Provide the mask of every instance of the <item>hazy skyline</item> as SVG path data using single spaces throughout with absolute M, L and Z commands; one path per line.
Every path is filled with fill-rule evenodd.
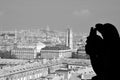
M 39 29 L 40 27 L 44 28 L 45 26 L 45 29 L 48 24 L 50 27 L 50 29 L 58 30 L 62 31 L 68 27 L 68 25 L 72 28 L 74 32 L 88 32 L 91 26 L 93 26 L 97 23 L 100 22 L 104 23 L 109 22 L 114 24 L 120 32 L 120 0 L 0 0 L 0 30 L 6 30 L 25 29 Z

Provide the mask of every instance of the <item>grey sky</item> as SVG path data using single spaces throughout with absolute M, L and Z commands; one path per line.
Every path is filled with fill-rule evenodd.
M 64 31 L 67 27 L 67 25 L 70 25 L 72 27 L 73 31 L 80 32 L 88 32 L 90 27 L 95 25 L 97 22 L 101 22 L 105 23 L 106 22 L 110 22 L 114 24 L 119 30 L 120 32 L 120 0 L 0 0 L 0 30 L 9 30 L 20 29 L 24 29 L 33 28 L 38 29 L 39 27 L 43 27 L 43 28 L 49 25 L 51 29 L 59 30 Z

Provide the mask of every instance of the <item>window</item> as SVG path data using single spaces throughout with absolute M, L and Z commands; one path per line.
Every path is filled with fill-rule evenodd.
M 23 80 L 27 80 L 27 78 L 25 76 Z

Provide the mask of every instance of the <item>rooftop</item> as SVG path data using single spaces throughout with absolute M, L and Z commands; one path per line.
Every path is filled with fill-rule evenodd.
M 52 62 L 48 64 L 44 64 L 40 61 L 41 62 L 36 62 L 23 64 L 15 66 L 7 67 L 3 69 L 0 70 L 0 76 L 11 75 L 9 74 L 14 74 L 25 71 L 30 70 L 37 69 L 38 68 L 42 68 L 40 69 L 47 67 L 48 66 L 52 66 L 60 64 L 60 62 L 56 61 L 50 61 Z
M 44 50 L 66 50 L 71 49 L 67 46 L 63 45 L 57 45 L 53 46 L 47 46 L 41 49 Z
M 24 60 L 12 59 L 0 59 L 0 64 L 21 64 L 29 62 L 27 61 L 29 60 Z
M 33 51 L 35 49 L 33 48 L 15 48 L 12 50 L 16 50 L 19 51 L 17 50 L 28 51 Z

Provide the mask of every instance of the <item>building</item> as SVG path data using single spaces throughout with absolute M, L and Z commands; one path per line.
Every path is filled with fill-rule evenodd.
M 43 58 L 47 59 L 60 58 L 64 58 L 71 57 L 71 50 L 41 50 L 41 58 L 45 59 Z
M 83 46 L 78 49 L 77 50 L 77 54 L 82 56 L 86 56 L 87 55 L 85 50 L 85 46 Z
M 12 67 L 10 67 L 0 70 L 0 80 L 33 80 L 38 79 L 42 77 L 44 77 L 48 75 L 48 68 L 43 65 L 42 68 L 40 63 L 29 63 L 31 64 L 20 65 Z
M 11 50 L 11 55 L 14 56 L 16 57 L 14 58 L 21 59 L 32 59 L 36 58 L 36 56 L 37 54 L 35 49 L 33 48 L 13 48 L 15 49 Z
M 71 29 L 69 28 L 67 29 L 66 42 L 66 46 L 67 46 L 71 49 L 73 49 L 73 34 Z
M 57 66 L 57 67 L 62 63 L 59 63 L 59 60 L 57 60 L 53 61 L 55 60 L 51 61 L 48 63 L 42 63 L 40 60 L 38 63 L 38 61 L 30 63 L 28 63 L 21 65 L 13 66 L 5 68 L 0 70 L 0 80 L 44 80 L 45 79 L 46 80 L 48 75 L 48 68 L 52 67 L 53 65 L 53 68 Z
M 86 67 L 84 71 L 83 71 L 81 76 L 81 80 L 91 80 L 92 78 L 92 77 L 96 76 L 96 74 L 92 68 L 91 65 L 90 67 Z M 79 72 L 81 72 L 80 70 Z
M 24 44 L 18 45 L 18 46 L 11 50 L 11 55 L 16 57 L 18 59 L 33 59 L 37 58 L 37 54 L 41 52 L 39 51 L 44 47 L 46 46 L 42 43 L 38 43 L 36 44 Z
M 0 59 L 0 64 L 24 64 L 28 63 L 29 60 L 25 60 L 13 59 Z
M 49 74 L 46 78 L 49 80 L 64 80 L 64 75 L 60 74 L 52 73 L 53 74 Z
M 28 63 L 28 60 L 24 60 L 12 59 L 0 59 L 0 69 L 6 68 L 7 67 L 14 66 L 22 64 L 24 64 Z
M 72 53 L 72 58 L 83 59 L 90 59 L 90 57 L 87 53 L 86 55 L 85 46 L 82 46 L 80 47 L 75 51 Z
M 41 52 L 40 50 L 41 58 L 46 59 L 60 58 L 67 58 L 72 56 L 71 49 L 67 48 L 69 47 L 63 46 L 51 46 L 53 47 L 48 47 L 42 48 Z
M 70 71 L 71 72 L 70 70 L 64 70 L 58 69 L 60 70 L 56 70 L 55 74 L 56 73 L 60 75 L 63 75 L 63 80 L 69 80 L 71 75 Z
M 17 45 L 17 48 L 32 48 L 36 49 L 37 52 L 41 52 L 39 51 L 46 46 L 44 43 L 39 42 L 36 42 L 32 43 L 21 43 Z

